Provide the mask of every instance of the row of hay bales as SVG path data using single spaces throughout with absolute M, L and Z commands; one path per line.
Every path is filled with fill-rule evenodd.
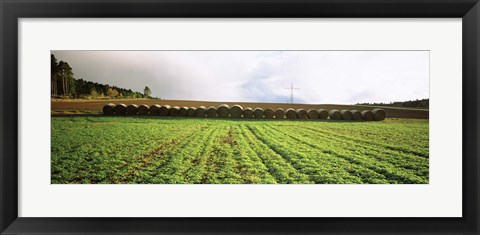
M 325 119 L 329 118 L 333 120 L 376 121 L 381 121 L 385 119 L 387 115 L 383 109 L 363 110 L 364 111 L 354 110 L 332 110 L 328 111 L 324 109 L 294 109 L 290 108 L 285 110 L 281 108 L 274 110 L 270 108 L 265 109 L 259 108 L 243 108 L 239 105 L 230 106 L 225 104 L 216 107 L 212 106 L 208 108 L 204 106 L 194 107 L 183 107 L 164 105 L 134 105 L 116 104 L 109 103 L 102 108 L 105 115 L 143 115 L 162 116 L 185 117 L 198 117 L 243 118 L 247 118 L 286 119 Z

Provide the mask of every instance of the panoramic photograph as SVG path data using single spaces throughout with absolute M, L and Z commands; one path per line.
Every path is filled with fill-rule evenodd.
M 51 50 L 51 184 L 429 184 L 429 51 L 243 51 L 111 51 Z

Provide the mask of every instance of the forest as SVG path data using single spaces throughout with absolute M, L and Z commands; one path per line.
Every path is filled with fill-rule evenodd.
M 66 61 L 58 61 L 55 55 L 51 54 L 51 98 L 58 98 L 66 99 L 73 98 L 123 98 L 127 99 L 144 98 L 152 98 L 150 88 L 146 86 L 143 93 L 106 84 L 102 84 L 85 80 L 81 78 L 79 79 L 75 78 L 72 67 Z
M 418 108 L 429 108 L 429 99 L 420 99 L 422 100 L 417 99 L 416 100 L 404 101 L 400 102 L 380 103 L 358 103 L 355 105 L 361 105 L 380 106 L 399 107 Z

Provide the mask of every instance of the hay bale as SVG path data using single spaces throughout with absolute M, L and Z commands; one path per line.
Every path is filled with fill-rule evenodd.
M 291 108 L 290 108 L 286 110 L 286 114 L 285 114 L 287 119 L 295 119 L 297 118 L 297 114 L 295 110 Z
M 285 115 L 285 111 L 281 108 L 279 108 L 275 110 L 274 115 L 276 119 L 284 119 Z
M 187 107 L 181 107 L 178 112 L 178 115 L 177 116 L 183 117 L 187 116 L 187 112 L 189 108 Z
M 224 118 L 228 118 L 230 115 L 230 109 L 229 105 L 225 104 L 223 104 L 217 107 L 217 113 L 219 117 Z
M 365 110 L 361 112 L 362 116 L 365 121 L 372 121 L 374 120 L 374 116 L 372 112 L 369 110 Z
M 197 107 L 195 111 L 195 115 L 193 116 L 198 117 L 205 117 L 205 116 L 207 112 L 207 108 L 204 106 L 200 106 L 198 107 Z
M 138 110 L 139 106 L 135 104 L 131 104 L 127 106 L 126 110 L 126 114 L 129 115 L 134 115 L 138 114 Z
M 181 107 L 175 106 L 174 106 L 170 108 L 169 113 L 168 115 L 174 117 L 178 116 L 180 108 Z
M 157 104 L 155 105 L 151 105 L 149 108 L 148 113 L 151 115 L 158 115 L 158 113 L 161 107 L 161 106 Z M 139 115 L 140 113 L 140 108 L 139 110 Z
M 206 113 L 208 117 L 217 117 L 218 113 L 217 114 L 217 110 L 214 106 L 210 106 L 207 110 L 207 112 Z
M 159 110 L 158 113 L 158 115 L 163 116 L 168 116 L 170 108 L 172 108 L 168 105 L 162 105 Z
M 308 114 L 306 110 L 302 109 L 298 109 L 296 110 L 298 119 L 306 119 L 308 118 Z
M 194 117 L 196 112 L 196 108 L 194 107 L 190 107 L 189 109 L 188 107 L 187 114 L 186 116 L 190 117 Z
M 274 109 L 268 108 L 264 110 L 264 114 L 265 118 L 269 119 L 273 119 L 275 115 L 275 112 L 272 110 Z
M 363 120 L 361 112 L 357 110 L 351 110 L 352 115 L 352 119 L 356 121 Z
M 230 109 L 230 116 L 233 118 L 238 118 L 242 117 L 243 113 L 243 108 L 239 105 L 233 105 Z
M 341 110 L 340 112 L 342 116 L 342 119 L 345 120 L 352 120 L 353 117 L 351 111 L 347 110 Z
M 385 119 L 387 116 L 386 111 L 382 109 L 373 109 L 372 111 L 374 118 L 375 121 L 381 121 L 385 120 Z
M 264 117 L 264 112 L 262 108 L 257 107 L 257 108 L 254 109 L 253 114 L 255 118 L 259 119 Z
M 253 109 L 248 107 L 246 108 L 245 108 L 243 112 L 243 116 L 246 118 L 253 118 L 254 114 L 253 110 L 251 110 Z
M 335 110 L 331 110 L 329 113 L 329 115 L 330 119 L 334 120 L 338 120 L 342 119 L 342 115 L 339 111 L 334 109 Z
M 138 106 L 137 110 L 137 114 L 140 115 L 147 115 L 149 112 L 149 106 L 144 104 L 143 104 L 139 106 Z
M 114 114 L 119 115 L 124 115 L 126 114 L 126 110 L 127 106 L 124 104 L 117 104 L 114 108 Z
M 327 119 L 329 116 L 329 112 L 327 110 L 323 109 L 319 109 L 317 110 L 319 115 L 318 118 L 321 119 Z
M 308 118 L 311 119 L 317 119 L 319 118 L 319 114 L 317 110 L 311 109 L 310 108 L 307 112 L 308 114 Z
M 115 104 L 111 103 L 107 104 L 102 108 L 104 109 L 102 109 L 104 114 L 107 115 L 113 115 L 114 113 Z

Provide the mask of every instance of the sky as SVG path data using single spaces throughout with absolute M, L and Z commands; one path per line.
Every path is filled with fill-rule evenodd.
M 73 69 L 74 77 L 142 92 L 146 85 L 150 88 L 153 96 L 164 99 L 245 102 L 263 102 L 286 103 L 290 102 L 290 84 L 299 89 L 294 90 L 293 103 L 322 104 L 346 104 L 402 101 L 429 98 L 429 51 L 423 51 L 52 51 L 58 61 L 62 60 L 69 63 Z

